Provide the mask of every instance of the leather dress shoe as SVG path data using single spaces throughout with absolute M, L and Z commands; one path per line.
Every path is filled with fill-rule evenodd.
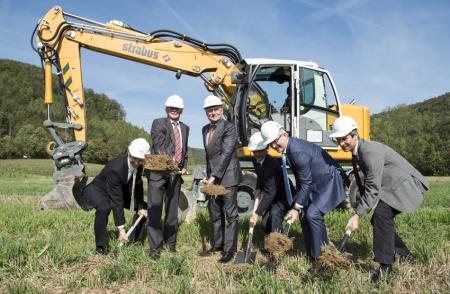
M 371 282 L 376 283 L 382 280 L 385 280 L 392 276 L 393 272 L 392 265 L 382 264 L 380 266 L 375 273 L 372 274 L 371 278 Z
M 219 247 L 218 248 L 212 247 L 214 248 L 210 248 L 208 251 L 208 253 L 213 254 L 217 252 L 222 252 L 223 250 L 223 249 Z
M 97 253 L 95 254 L 100 254 L 104 255 L 108 253 L 107 252 L 106 248 L 100 247 L 96 247 L 95 252 Z
M 150 252 L 149 255 L 151 259 L 156 261 L 160 259 L 161 255 L 161 253 L 159 252 Z
M 176 253 L 177 251 L 175 246 L 168 246 L 167 249 L 170 253 Z
M 218 260 L 219 263 L 226 263 L 230 261 L 231 261 L 231 260 L 234 256 L 234 252 L 224 252 L 221 259 Z

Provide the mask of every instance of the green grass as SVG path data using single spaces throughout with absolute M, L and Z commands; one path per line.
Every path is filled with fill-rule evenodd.
M 359 230 L 352 235 L 346 250 L 352 252 L 357 259 L 349 271 L 338 270 L 319 277 L 308 271 L 310 265 L 303 254 L 302 235 L 299 224 L 295 223 L 290 235 L 297 237 L 294 249 L 275 263 L 258 253 L 258 263 L 248 267 L 240 267 L 233 265 L 221 265 L 216 262 L 219 256 L 207 257 L 199 256 L 203 236 L 210 236 L 211 228 L 208 213 L 203 210 L 198 212 L 196 220 L 189 224 L 182 224 L 179 229 L 177 255 L 164 252 L 160 261 L 150 260 L 144 250 L 148 245 L 133 245 L 117 248 L 117 233 L 111 216 L 109 224 L 111 251 L 106 255 L 94 255 L 94 243 L 93 226 L 94 211 L 87 212 L 76 210 L 62 212 L 37 210 L 37 202 L 42 194 L 51 189 L 50 173 L 38 164 L 30 166 L 27 159 L 14 162 L 0 160 L 0 293 L 106 292 L 145 293 L 149 292 L 170 293 L 196 293 L 200 292 L 215 293 L 288 293 L 292 292 L 323 293 L 397 292 L 406 293 L 445 293 L 449 290 L 450 253 L 450 182 L 432 182 L 431 190 L 426 193 L 424 202 L 416 212 L 400 214 L 396 219 L 398 231 L 418 259 L 416 264 L 396 264 L 396 274 L 395 279 L 374 285 L 367 281 L 375 265 L 372 261 L 372 243 L 371 228 L 368 217 L 361 221 Z M 336 210 L 326 216 L 330 240 L 337 240 L 341 238 L 350 213 Z M 256 249 L 262 248 L 264 242 L 260 227 L 256 226 L 254 242 Z M 240 220 L 239 245 L 243 244 L 248 218 Z M 132 215 L 127 212 L 126 216 L 129 221 Z

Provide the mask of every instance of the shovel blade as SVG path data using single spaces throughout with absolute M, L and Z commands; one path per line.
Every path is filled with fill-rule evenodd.
M 234 264 L 247 263 L 252 264 L 255 262 L 256 258 L 256 252 L 250 252 L 252 251 L 246 253 L 245 251 L 238 251 L 234 263 Z

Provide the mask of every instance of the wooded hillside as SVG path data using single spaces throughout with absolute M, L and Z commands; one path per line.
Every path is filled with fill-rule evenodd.
M 450 93 L 412 105 L 401 105 L 387 109 L 381 113 L 373 115 L 371 121 L 372 139 L 389 145 L 401 154 L 425 175 L 450 175 Z M 0 59 L 0 158 L 17 158 L 27 155 L 33 158 L 47 158 L 45 151 L 45 145 L 51 138 L 48 132 L 43 128 L 42 123 L 46 116 L 46 110 L 43 100 L 43 74 L 41 69 L 35 66 L 15 61 Z M 104 163 L 124 153 L 128 144 L 133 138 L 144 137 L 150 141 L 149 135 L 144 129 L 136 127 L 125 121 L 125 112 L 122 106 L 116 101 L 103 94 L 96 93 L 90 89 L 85 89 L 86 97 L 88 124 L 88 142 L 89 146 L 84 155 L 85 161 L 93 163 Z M 56 76 L 54 76 L 53 86 L 54 104 L 52 108 L 52 121 L 64 122 L 63 101 Z M 189 155 L 191 164 L 204 164 L 204 152 L 200 149 L 191 149 Z M 60 133 L 64 138 L 68 134 Z
M 49 133 L 43 126 L 43 120 L 47 117 L 45 105 L 43 99 L 43 73 L 41 68 L 32 65 L 10 60 L 0 59 L 0 158 L 20 158 L 25 155 L 34 158 L 48 158 L 45 149 L 47 142 L 52 139 Z M 116 101 L 103 94 L 97 93 L 90 89 L 85 89 L 85 101 L 87 108 L 87 137 L 88 147 L 84 154 L 84 161 L 94 163 L 105 163 L 112 159 L 124 154 L 130 141 L 135 138 L 142 137 L 151 142 L 150 136 L 144 129 L 136 127 L 125 121 L 125 112 L 122 106 Z M 52 107 L 52 121 L 59 122 L 64 122 L 63 100 L 57 77 L 53 76 L 53 89 L 54 103 Z M 202 164 L 202 150 L 190 150 L 191 164 Z M 64 140 L 70 134 L 59 131 Z
M 401 154 L 412 164 L 425 175 L 445 176 L 450 174 L 450 92 L 446 94 L 426 100 L 420 103 L 409 105 L 400 105 L 386 110 L 378 114 L 373 115 L 371 119 L 372 140 L 382 142 L 390 146 Z

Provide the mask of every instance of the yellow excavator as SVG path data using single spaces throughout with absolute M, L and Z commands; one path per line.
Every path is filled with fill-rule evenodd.
M 32 39 L 32 47 L 39 54 L 44 68 L 45 86 L 44 101 L 47 107 L 48 116 L 44 123 L 55 141 L 48 146 L 55 165 L 54 190 L 41 199 L 40 208 L 68 208 L 77 206 L 72 191 L 82 188 L 87 180 L 82 154 L 86 146 L 86 109 L 81 66 L 81 48 L 134 61 L 174 72 L 177 79 L 184 75 L 202 78 L 207 90 L 220 97 L 224 101 L 226 119 L 234 123 L 238 131 L 239 147 L 237 151 L 243 167 L 243 180 L 239 188 L 238 204 L 241 214 L 251 211 L 253 205 L 252 194 L 256 177 L 251 171 L 251 152 L 246 148 L 249 138 L 267 120 L 277 121 L 292 135 L 315 143 L 328 151 L 334 159 L 347 166 L 351 159 L 328 136 L 332 124 L 336 118 L 343 114 L 352 116 L 360 127 L 359 134 L 366 139 L 370 137 L 370 120 L 368 107 L 341 103 L 334 82 L 329 72 L 314 62 L 272 59 L 243 59 L 238 49 L 228 44 L 209 44 L 170 30 L 158 30 L 148 33 L 137 30 L 120 21 L 114 20 L 105 24 L 65 12 L 58 6 L 54 6 L 36 25 Z M 53 68 L 59 77 L 65 98 L 66 122 L 52 122 L 51 117 Z M 73 131 L 73 140 L 65 143 L 58 133 L 60 128 Z M 272 155 L 280 156 L 272 150 Z

